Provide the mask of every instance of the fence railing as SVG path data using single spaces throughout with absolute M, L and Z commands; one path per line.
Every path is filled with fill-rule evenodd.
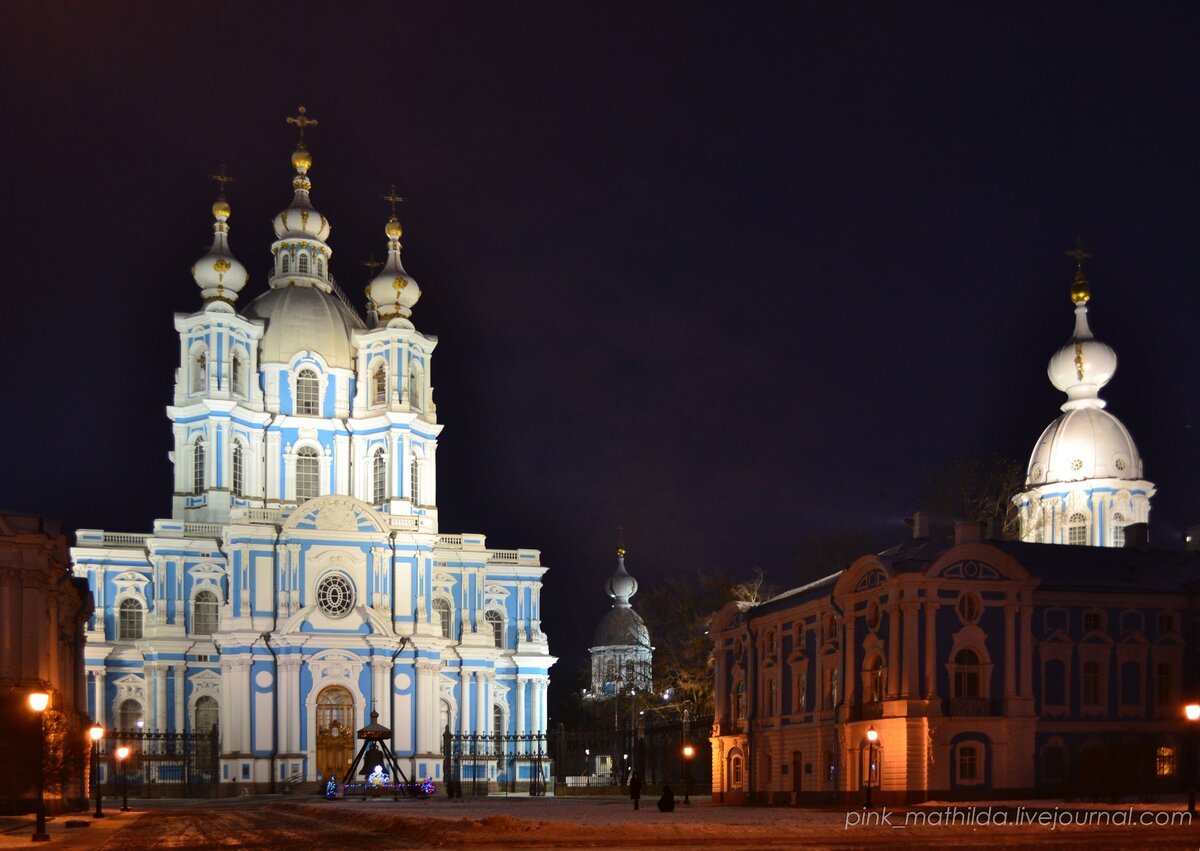
M 543 795 L 553 780 L 545 735 L 539 734 L 463 735 L 450 733 L 448 729 L 443 735 L 444 775 L 447 793 L 451 796 L 526 793 L 532 796 Z
M 646 784 L 678 784 L 681 790 L 689 781 L 692 789 L 708 789 L 711 784 L 711 748 L 709 737 L 712 721 L 711 716 L 687 720 L 677 719 L 662 722 L 642 721 L 630 729 L 566 730 L 562 725 L 550 734 L 550 747 L 557 785 L 569 787 L 624 786 L 632 770 L 637 770 Z M 690 759 L 683 754 L 685 745 L 692 745 L 693 753 Z
M 209 733 L 164 733 L 145 731 L 109 731 L 98 743 L 96 773 L 105 796 L 127 794 L 134 797 L 182 797 L 207 795 L 220 781 L 219 757 L 220 753 L 219 735 L 215 729 Z M 116 758 L 119 747 L 128 747 L 128 755 L 123 761 Z

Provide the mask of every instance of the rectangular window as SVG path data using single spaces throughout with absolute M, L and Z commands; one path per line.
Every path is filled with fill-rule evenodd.
M 1103 629 L 1103 615 L 1099 612 L 1086 612 L 1083 617 L 1083 626 L 1084 632 L 1098 631 Z
M 979 780 L 978 749 L 973 746 L 960 746 L 958 754 L 958 774 L 960 782 L 975 782 Z
M 1068 528 L 1068 544 L 1073 545 L 1086 545 L 1087 541 L 1087 528 L 1083 525 L 1073 525 Z
M 1082 665 L 1082 701 L 1084 705 L 1094 706 L 1102 703 L 1102 695 L 1099 663 L 1087 662 Z
M 1173 777 L 1176 773 L 1176 753 L 1174 747 L 1164 746 L 1156 749 L 1156 776 L 1161 777 Z
M 1175 630 L 1175 620 L 1173 614 L 1168 613 L 1158 614 L 1157 621 L 1157 631 L 1159 635 L 1172 634 Z

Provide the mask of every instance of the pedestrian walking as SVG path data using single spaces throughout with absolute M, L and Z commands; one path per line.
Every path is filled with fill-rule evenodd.
M 640 800 L 643 784 L 640 774 L 635 770 L 631 775 L 629 782 L 629 786 L 630 796 L 633 801 L 633 807 L 635 811 L 639 809 Z

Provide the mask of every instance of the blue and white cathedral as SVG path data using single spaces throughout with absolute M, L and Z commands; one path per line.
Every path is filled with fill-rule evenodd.
M 171 518 L 158 520 L 148 535 L 80 529 L 72 554 L 75 573 L 88 579 L 97 607 L 88 627 L 86 657 L 89 710 L 94 720 L 112 730 L 220 731 L 220 781 L 262 783 L 344 775 L 373 708 L 392 731 L 391 745 L 409 776 L 440 778 L 444 733 L 513 736 L 520 751 L 545 731 L 548 672 L 555 661 L 540 625 L 543 568 L 538 549 L 490 549 L 481 533 L 444 534 L 439 531 L 436 483 L 438 421 L 430 370 L 437 339 L 420 333 L 409 318 L 422 290 L 401 264 L 401 226 L 394 213 L 386 225 L 388 261 L 368 285 L 367 322 L 348 301 L 331 276 L 330 223 L 310 201 L 312 160 L 302 133 L 313 121 L 300 111 L 300 145 L 293 155 L 292 202 L 275 217 L 270 287 L 241 310 L 236 304 L 249 276 L 228 245 L 230 208 L 223 195 L 213 206 L 213 246 L 191 269 L 204 304 L 199 311 L 175 316 L 180 353 L 172 405 L 174 485 Z M 488 780 L 505 783 L 526 781 L 532 766 L 518 759 L 490 763 Z

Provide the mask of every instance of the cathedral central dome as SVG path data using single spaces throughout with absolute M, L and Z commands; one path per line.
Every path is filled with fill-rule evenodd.
M 313 287 L 293 286 L 268 290 L 246 306 L 245 315 L 249 318 L 265 320 L 266 328 L 260 343 L 260 358 L 263 363 L 287 363 L 297 351 L 311 351 L 320 353 L 330 367 L 352 369 L 354 365 L 350 335 L 353 330 L 365 328 L 365 324 L 359 316 L 335 296 Z

